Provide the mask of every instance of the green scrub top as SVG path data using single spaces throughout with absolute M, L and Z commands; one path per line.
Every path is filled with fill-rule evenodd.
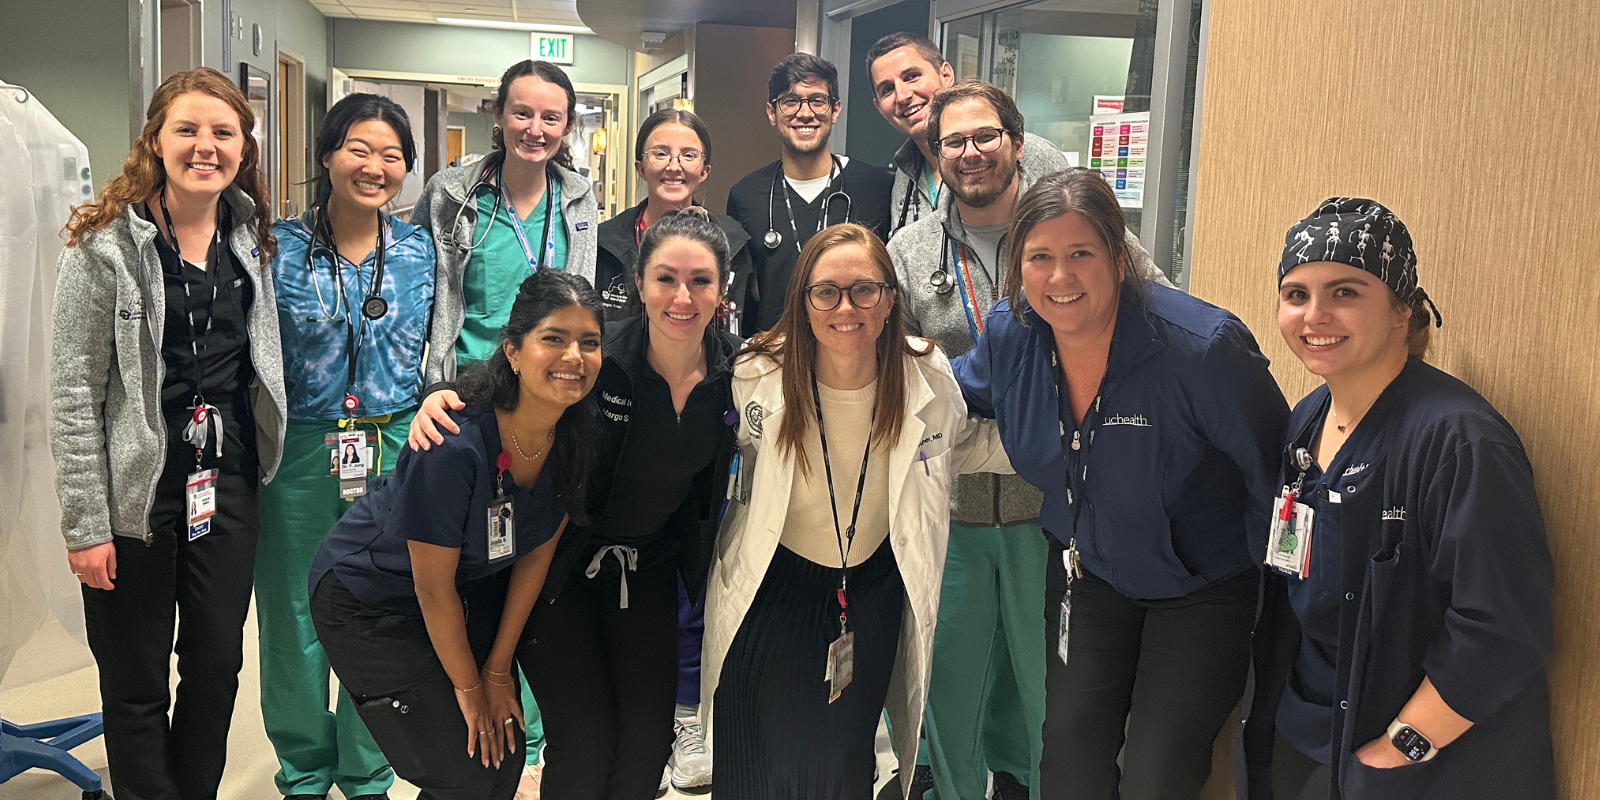
M 926 185 L 928 196 L 932 205 L 937 207 L 938 198 L 941 185 L 937 180 L 931 165 L 925 165 L 922 171 Z
M 482 243 L 472 251 L 464 270 L 462 292 L 464 313 L 463 324 L 454 349 L 458 365 L 462 368 L 487 360 L 498 345 L 518 289 L 531 272 L 503 201 L 490 221 L 490 216 L 495 204 L 495 194 L 480 191 L 476 199 L 478 227 L 474 232 L 474 241 L 482 237 Z M 569 252 L 569 237 L 565 223 L 559 180 L 552 176 L 548 183 L 553 217 L 550 223 L 550 242 L 553 252 L 548 262 L 557 269 L 564 269 Z M 542 198 L 521 222 L 531 248 L 539 248 L 545 218 L 546 200 Z M 485 224 L 491 225 L 486 234 L 481 228 Z

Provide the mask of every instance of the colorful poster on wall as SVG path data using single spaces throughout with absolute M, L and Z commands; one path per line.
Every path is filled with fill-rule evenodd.
M 1114 96 L 1108 95 L 1093 95 L 1093 104 L 1092 115 L 1101 115 L 1122 113 L 1125 106 L 1125 96 L 1119 95 Z
M 1123 208 L 1142 209 L 1149 133 L 1149 112 L 1096 115 L 1090 117 L 1090 149 L 1089 167 L 1098 170 L 1114 190 Z

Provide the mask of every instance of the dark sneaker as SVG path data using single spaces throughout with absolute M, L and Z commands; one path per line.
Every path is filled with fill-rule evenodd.
M 991 800 L 1029 800 L 1029 788 L 1022 784 L 1010 773 L 1002 771 L 994 773 Z

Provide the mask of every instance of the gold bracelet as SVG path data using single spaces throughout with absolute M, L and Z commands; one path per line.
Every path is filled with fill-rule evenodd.
M 509 677 L 510 673 L 509 669 L 505 671 L 495 671 L 485 666 L 482 670 L 491 675 Z
M 480 689 L 482 685 L 481 680 L 479 683 L 468 689 L 462 689 L 458 687 L 453 687 L 455 691 L 464 695 L 472 691 Z
M 511 686 L 515 684 L 511 681 L 507 681 L 503 682 L 497 681 L 491 679 L 489 682 L 491 685 L 504 686 Z

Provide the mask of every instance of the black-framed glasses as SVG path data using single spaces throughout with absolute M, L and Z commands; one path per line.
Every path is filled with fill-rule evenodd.
M 942 138 L 938 141 L 940 156 L 948 160 L 959 159 L 965 153 L 967 142 L 971 142 L 978 152 L 983 153 L 993 152 L 999 148 L 1002 135 L 1011 132 L 1000 128 L 981 128 L 971 134 L 953 134 Z
M 682 168 L 691 171 L 699 168 L 704 157 L 700 151 L 689 149 L 675 154 L 666 149 L 654 149 L 646 151 L 645 156 L 648 163 L 655 168 L 664 168 L 676 158 Z
M 805 287 L 806 296 L 811 306 L 818 311 L 831 311 L 839 307 L 844 296 L 848 293 L 852 307 L 859 309 L 871 309 L 881 302 L 884 292 L 892 288 L 889 284 L 879 281 L 861 281 L 852 284 L 848 287 L 840 287 L 831 283 L 819 283 Z
M 785 115 L 792 117 L 798 114 L 802 104 L 808 107 L 813 114 L 820 115 L 828 113 L 837 101 L 833 96 L 821 94 L 811 95 L 803 98 L 792 94 L 788 94 L 771 101 L 771 104 Z

